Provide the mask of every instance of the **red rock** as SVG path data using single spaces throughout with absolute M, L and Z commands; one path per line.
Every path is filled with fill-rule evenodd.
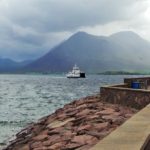
M 60 143 L 56 143 L 51 146 L 48 147 L 49 150 L 60 150 L 64 147 L 66 143 L 64 142 L 58 142 Z
M 101 139 L 103 136 L 102 137 L 101 132 L 93 131 L 88 131 L 84 132 L 88 135 L 90 135 L 96 137 L 97 139 Z
M 18 148 L 21 150 L 30 150 L 28 143 L 27 145 L 22 146 L 24 147 Z
M 65 124 L 65 129 L 68 130 L 72 130 L 73 124 L 73 122 L 71 121 Z
M 77 110 L 76 109 L 76 108 L 70 106 L 67 108 L 63 107 L 66 109 L 64 110 L 66 114 L 71 113 Z
M 78 109 L 82 109 L 87 108 L 87 104 L 84 104 L 80 105 L 77 107 L 75 108 Z
M 49 116 L 45 124 L 49 124 L 55 120 L 57 118 Z
M 75 117 L 75 116 L 78 112 L 78 110 L 77 110 L 70 112 L 66 114 L 67 118 L 68 116 L 71 117 Z
M 109 124 L 108 122 L 103 122 L 105 123 L 94 124 L 94 130 L 95 128 L 98 132 L 103 130 L 107 128 L 108 128 Z
M 74 101 L 74 102 L 76 106 L 78 106 L 86 103 L 85 100 L 86 99 L 80 99 L 76 101 Z
M 47 129 L 45 130 L 44 130 L 39 134 L 44 135 L 48 135 L 49 130 Z
M 41 141 L 47 139 L 49 137 L 46 135 L 39 135 L 35 137 L 32 139 L 36 141 Z
M 58 120 L 63 121 L 63 120 L 67 119 L 66 113 L 61 112 L 63 113 L 57 116 L 57 118 Z
M 92 99 L 90 98 L 86 100 L 86 103 L 94 103 L 99 101 L 97 99 L 93 99 L 92 97 Z
M 41 147 L 35 148 L 32 150 L 48 150 L 47 147 L 43 146 Z
M 105 121 L 112 120 L 113 117 L 117 118 L 116 117 L 116 116 L 109 115 L 106 115 L 102 116 L 102 120 L 103 119 L 107 120 Z
M 97 104 L 100 108 L 104 108 L 103 107 L 105 104 L 102 102 L 100 100 Z
M 133 114 L 125 114 L 124 116 L 127 118 L 129 118 L 133 116 Z
M 99 115 L 91 115 L 93 116 L 89 116 L 88 119 L 92 119 L 99 118 Z
M 75 120 L 71 121 L 73 122 L 73 126 L 76 126 L 77 127 L 84 122 L 87 117 L 85 116 L 79 116 L 81 117 L 77 117 Z
M 62 108 L 58 108 L 55 112 L 55 114 L 59 115 L 60 114 L 65 110 Z
M 115 106 L 114 108 L 115 112 L 119 112 L 120 110 L 118 106 Z
M 104 110 L 99 112 L 100 114 L 105 115 L 113 114 L 115 110 L 110 108 L 108 108 Z
M 70 143 L 66 145 L 65 148 L 67 150 L 67 149 L 70 150 L 68 149 L 72 150 L 76 149 L 82 146 L 83 146 L 83 144 L 77 143 Z
M 93 137 L 94 136 L 86 135 L 78 135 L 80 136 L 76 136 L 70 141 L 74 143 L 79 143 L 84 145 L 85 144 L 86 144 L 90 141 L 92 141 Z
M 100 133 L 102 138 L 103 138 L 107 135 L 112 131 L 115 129 L 111 130 L 112 129 L 108 130 L 107 132 L 107 130 Z
M 114 112 L 113 115 L 116 116 L 120 116 L 122 114 L 119 112 Z
M 44 125 L 34 125 L 33 130 L 32 128 L 32 132 L 36 135 L 40 133 L 43 128 L 41 127 Z
M 92 124 L 93 123 L 101 123 L 105 122 L 104 119 L 103 119 L 101 117 L 93 119 L 93 121 L 90 120 Z
M 120 113 L 123 114 L 131 114 L 133 112 L 128 108 L 124 109 L 126 108 L 120 108 Z
M 102 113 L 101 115 L 101 111 L 104 111 L 102 110 L 97 112 L 94 114 L 99 116 L 99 117 L 103 115 Z
M 82 125 L 84 126 L 80 126 L 77 130 L 78 131 L 84 130 L 88 130 L 93 126 L 91 125 Z
M 102 118 L 109 121 L 110 120 L 113 122 L 118 124 L 119 125 L 123 122 L 124 118 L 120 116 L 108 115 L 104 116 L 102 116 Z
M 63 132 L 64 128 L 62 127 L 58 127 L 53 129 L 49 131 L 48 130 L 48 135 L 53 136 L 51 135 L 57 134 L 61 134 L 59 133 Z
M 112 122 L 118 125 L 120 125 L 126 120 L 121 116 L 119 117 L 114 118 L 113 117 Z
M 42 142 L 40 140 L 39 142 L 35 142 L 31 144 L 31 148 L 35 148 L 42 147 Z
M 85 116 L 90 113 L 90 110 L 89 109 L 85 109 L 81 111 L 82 112 L 77 113 L 77 116 Z
M 74 133 L 70 130 L 67 131 L 63 133 L 62 132 L 62 137 L 65 141 L 66 140 L 70 139 L 76 134 Z
M 49 146 L 53 143 L 52 142 L 51 140 L 47 140 L 42 143 L 44 147 L 45 146 Z
M 52 144 L 58 143 L 62 141 L 62 137 L 58 134 L 59 135 L 54 135 L 49 137 L 48 140 L 50 143 L 50 140 Z
M 90 145 L 94 143 L 97 143 L 98 142 L 98 138 L 92 136 L 91 139 L 87 140 L 87 144 Z

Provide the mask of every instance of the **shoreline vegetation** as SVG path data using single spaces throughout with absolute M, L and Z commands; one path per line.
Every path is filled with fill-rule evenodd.
M 121 70 L 117 71 L 107 70 L 109 71 L 101 72 L 86 72 L 87 75 L 150 75 L 150 71 L 146 70 L 147 71 L 139 71 L 141 70 L 137 71 L 123 71 Z M 19 74 L 20 75 L 25 75 L 23 74 L 28 75 L 65 75 L 68 73 L 66 72 L 60 72 L 52 73 L 48 71 L 46 72 L 20 72 L 22 71 L 18 72 L 13 71 L 11 72 L 0 72 L 0 74 L 10 74 L 15 75 Z
M 35 123 L 32 123 L 20 132 L 16 134 L 16 138 L 12 141 L 10 143 L 4 150 L 43 150 L 41 149 L 48 150 L 74 150 L 72 149 L 81 150 L 88 150 L 123 123 L 138 111 L 138 110 L 131 108 L 122 106 L 117 104 L 113 104 L 102 102 L 99 95 L 90 96 L 76 100 L 55 111 L 54 113 L 44 117 L 39 120 Z
M 105 71 L 107 72 L 98 73 L 96 74 L 103 75 L 150 75 L 150 72 L 144 71 L 146 72 L 142 71 L 144 72 L 140 71 L 142 72 L 138 71 L 140 72 L 136 71 L 138 72 L 134 71 L 136 72 L 132 71 Z

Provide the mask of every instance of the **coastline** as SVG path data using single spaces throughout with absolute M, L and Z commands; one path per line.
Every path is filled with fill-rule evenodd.
M 16 134 L 16 138 L 12 141 L 10 143 L 4 150 L 61 150 L 69 150 L 74 149 L 83 150 L 87 150 L 89 149 L 106 136 L 117 128 L 138 111 L 138 110 L 131 108 L 122 106 L 117 104 L 113 104 L 102 102 L 99 95 L 90 96 L 76 100 L 55 111 L 54 113 L 44 117 L 39 120 L 35 123 L 30 124 L 30 125 Z

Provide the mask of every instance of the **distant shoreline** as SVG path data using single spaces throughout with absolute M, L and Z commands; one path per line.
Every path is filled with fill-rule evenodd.
M 97 73 L 99 75 L 150 75 L 150 72 L 135 72 L 121 71 L 105 71 L 107 72 Z
M 145 71 L 141 72 L 143 71 L 139 72 L 135 72 L 121 71 L 104 71 L 106 72 L 91 73 L 85 73 L 88 75 L 150 75 L 150 72 L 145 72 L 147 71 L 143 72 Z M 66 75 L 67 72 L 57 73 L 43 72 L 0 72 L 0 75 L 6 74 L 11 75 Z

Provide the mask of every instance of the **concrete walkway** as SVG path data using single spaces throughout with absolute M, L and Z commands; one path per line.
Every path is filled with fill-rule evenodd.
M 148 138 L 150 134 L 150 105 L 147 105 L 147 106 L 136 114 L 131 118 L 124 123 L 123 125 L 118 128 L 113 132 L 97 144 L 92 148 L 89 150 L 144 150 L 148 140 Z

